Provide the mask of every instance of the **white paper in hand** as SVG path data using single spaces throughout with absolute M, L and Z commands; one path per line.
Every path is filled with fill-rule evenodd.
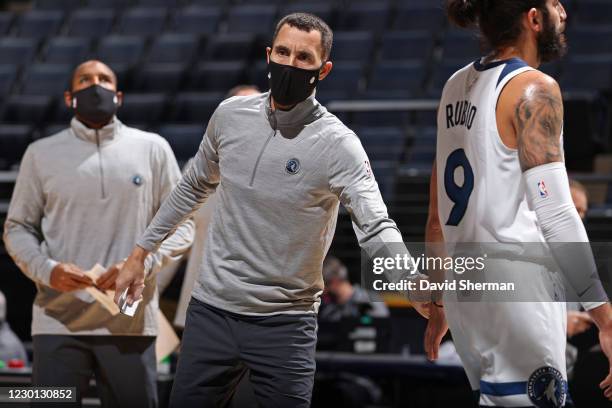
M 127 297 L 128 289 L 126 288 L 121 295 L 119 301 L 119 308 L 121 313 L 131 317 L 133 317 L 142 299 L 139 299 L 136 301 L 130 306 L 127 301 Z

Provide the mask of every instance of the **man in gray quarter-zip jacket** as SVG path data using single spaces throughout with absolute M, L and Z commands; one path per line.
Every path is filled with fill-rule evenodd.
M 37 293 L 33 307 L 32 333 L 34 350 L 33 383 L 38 386 L 77 387 L 77 397 L 82 396 L 94 372 L 103 406 L 157 406 L 155 339 L 157 332 L 158 297 L 154 274 L 169 260 L 180 256 L 192 245 L 194 225 L 190 220 L 183 222 L 161 247 L 159 252 L 147 259 L 147 289 L 134 317 L 119 314 L 114 316 L 83 289 L 92 286 L 92 281 L 82 274 L 98 264 L 108 269 L 96 282 L 96 286 L 104 290 L 113 288 L 116 274 L 125 258 L 181 175 L 177 162 L 167 142 L 160 136 L 125 126 L 114 116 L 123 96 L 116 89 L 115 74 L 99 61 L 88 61 L 78 66 L 73 76 L 70 91 L 66 93 L 66 103 L 76 111 L 69 128 L 53 136 L 36 141 L 29 146 L 22 160 L 4 229 L 4 242 L 9 253 L 21 270 L 36 284 Z
M 359 242 L 362 247 L 403 241 L 395 223 L 389 218 L 366 155 L 357 136 L 315 100 L 314 91 L 317 82 L 329 74 L 333 64 L 328 61 L 332 40 L 331 30 L 322 20 L 309 14 L 297 13 L 283 18 L 278 25 L 268 52 L 270 91 L 260 95 L 231 98 L 221 103 L 210 119 L 205 135 L 193 162 L 177 186 L 164 203 L 128 258 L 117 279 L 118 291 L 129 287 L 129 298 L 137 299 L 144 287 L 143 260 L 150 253 L 154 253 L 179 223 L 195 210 L 216 190 L 217 200 L 209 227 L 207 244 L 187 316 L 180 357 L 171 398 L 173 407 L 222 406 L 230 399 L 239 380 L 248 371 L 260 407 L 309 407 L 315 372 L 316 316 L 323 288 L 322 263 L 333 237 L 340 201 L 351 215 Z

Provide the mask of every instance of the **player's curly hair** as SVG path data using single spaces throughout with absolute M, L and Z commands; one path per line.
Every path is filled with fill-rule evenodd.
M 546 8 L 546 0 L 446 0 L 446 10 L 449 20 L 458 27 L 465 28 L 478 27 L 488 46 L 493 49 L 498 49 L 513 44 L 519 37 L 522 31 L 521 22 L 522 14 L 533 8 L 541 10 L 547 19 L 549 14 Z

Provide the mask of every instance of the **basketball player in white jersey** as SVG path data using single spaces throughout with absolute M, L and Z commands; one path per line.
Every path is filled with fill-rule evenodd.
M 564 162 L 562 143 L 563 104 L 558 83 L 537 69 L 541 64 L 562 55 L 566 48 L 564 32 L 567 15 L 559 0 L 447 0 L 446 7 L 451 22 L 463 28 L 477 27 L 492 50 L 490 54 L 456 72 L 445 84 L 438 113 L 438 134 L 436 158 L 432 174 L 426 241 L 451 243 L 472 242 L 512 243 L 541 242 L 553 248 L 553 243 L 572 242 L 588 242 L 588 237 L 572 202 Z M 473 390 L 477 392 L 480 406 L 524 407 L 562 407 L 567 399 L 567 378 L 565 370 L 565 304 L 552 302 L 470 303 L 452 302 L 446 297 L 433 303 L 425 339 L 428 358 L 437 359 L 439 342 L 449 326 Z M 612 358 L 612 310 L 601 285 L 597 280 L 601 301 L 583 301 L 583 305 L 599 328 L 601 346 L 608 359 Z M 612 373 L 599 384 L 607 398 L 612 399 Z M 593 264 L 592 254 L 588 251 L 580 261 L 584 266 Z M 557 252 L 553 256 L 560 269 L 564 269 Z

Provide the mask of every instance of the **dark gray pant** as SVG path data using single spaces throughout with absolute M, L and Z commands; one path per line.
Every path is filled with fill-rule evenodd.
M 32 375 L 33 385 L 40 386 L 76 387 L 78 404 L 65 404 L 70 407 L 81 406 L 80 399 L 88 388 L 91 377 L 95 375 L 97 388 L 103 407 L 157 407 L 157 375 L 155 349 L 155 337 L 133 336 L 77 336 L 55 335 L 34 335 L 33 340 L 34 357 Z
M 309 408 L 314 380 L 317 321 L 315 315 L 281 315 L 258 317 L 239 315 L 220 310 L 192 298 L 188 308 L 180 355 L 169 406 L 176 408 L 191 407 L 227 407 L 240 381 L 248 372 L 258 406 L 265 408 Z

